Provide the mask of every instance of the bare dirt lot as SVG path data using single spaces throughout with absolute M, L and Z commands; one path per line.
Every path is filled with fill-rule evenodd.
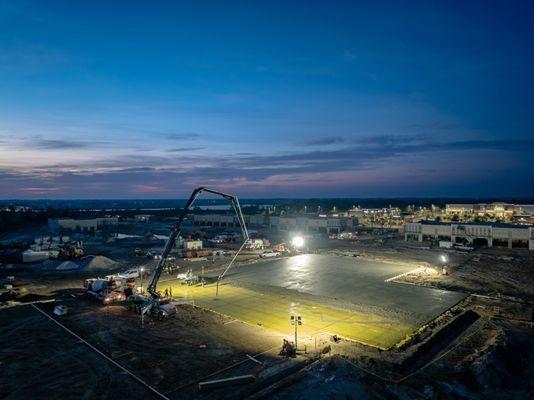
M 289 359 L 278 356 L 282 335 L 254 322 L 245 324 L 231 318 L 187 305 L 179 305 L 177 318 L 162 322 L 147 320 L 143 328 L 139 316 L 121 306 L 105 306 L 78 298 L 84 278 L 128 268 L 139 263 L 150 266 L 155 262 L 133 256 L 134 243 L 117 245 L 96 239 L 89 247 L 92 254 L 105 256 L 119 262 L 109 271 L 60 271 L 44 268 L 11 269 L 2 271 L 0 278 L 14 274 L 20 292 L 10 300 L 26 302 L 52 299 L 56 302 L 35 304 L 50 317 L 55 304 L 66 304 L 70 312 L 55 319 L 167 398 L 239 399 L 244 398 L 391 398 L 402 399 L 425 398 L 494 398 L 505 399 L 534 397 L 532 315 L 534 255 L 527 250 L 479 249 L 471 253 L 461 253 L 429 248 L 426 244 L 390 239 L 379 245 L 375 240 L 346 241 L 318 239 L 309 243 L 314 252 L 353 260 L 391 262 L 404 266 L 399 272 L 424 267 L 420 271 L 435 269 L 433 273 L 416 273 L 403 276 L 388 284 L 411 290 L 417 285 L 462 292 L 467 298 L 437 317 L 414 331 L 390 350 L 386 351 L 325 335 L 318 337 L 317 350 L 308 342 L 308 354 Z M 5 302 L 0 314 L 0 367 L 0 397 L 12 399 L 37 398 L 155 398 L 159 396 L 31 306 Z M 250 374 L 256 376 L 256 383 L 202 393 L 198 389 L 198 381 Z M 229 260 L 224 258 L 213 261 L 194 262 L 178 261 L 179 272 L 189 269 L 199 274 L 203 267 L 207 275 L 224 267 Z M 262 268 L 263 262 L 253 253 L 239 259 L 240 264 L 254 263 L 250 268 Z M 444 253 L 448 256 L 448 275 L 439 274 L 439 256 Z M 175 272 L 162 276 L 160 288 L 175 283 Z M 327 302 L 342 301 L 331 294 L 320 292 Z M 259 282 L 249 282 L 240 286 L 247 289 Z M 303 290 L 307 296 L 316 296 L 312 290 Z M 298 286 L 298 279 L 287 283 Z M 296 291 L 297 286 L 282 289 Z M 311 278 L 309 289 L 316 283 Z
M 206 376 L 239 362 L 252 362 L 245 356 L 264 352 L 271 349 L 278 350 L 280 341 L 259 329 L 254 329 L 205 311 L 188 306 L 180 306 L 177 317 L 162 324 L 149 320 L 142 328 L 140 317 L 122 307 L 101 307 L 92 302 L 74 299 L 61 302 L 68 305 L 71 312 L 58 320 L 72 331 L 135 374 L 162 393 L 172 391 L 178 398 L 182 389 Z M 28 305 L 4 310 L 0 315 L 3 327 L 1 341 L 4 345 L 2 352 L 3 373 L 1 394 L 7 398 L 24 398 L 29 394 L 33 398 L 52 398 L 59 391 L 63 398 L 110 398 L 116 397 L 146 398 L 147 390 L 111 363 Z M 38 304 L 39 308 L 50 314 L 55 303 Z M 59 389 L 69 387 L 66 392 Z

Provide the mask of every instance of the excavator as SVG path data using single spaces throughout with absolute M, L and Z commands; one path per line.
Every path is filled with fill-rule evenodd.
M 238 198 L 236 196 L 215 190 L 203 187 L 199 187 L 194 190 L 191 195 L 178 218 L 175 226 L 171 228 L 171 233 L 166 243 L 158 263 L 152 274 L 150 282 L 147 289 L 149 296 L 136 295 L 134 301 L 138 304 L 137 309 L 142 315 L 150 315 L 156 317 L 161 320 L 176 314 L 176 310 L 174 306 L 156 290 L 158 282 L 165 265 L 165 263 L 181 231 L 181 225 L 187 214 L 198 197 L 203 193 L 209 193 L 220 196 L 230 201 L 235 212 L 243 235 L 243 243 L 221 275 L 217 278 L 217 285 L 224 276 L 234 262 L 240 252 L 250 240 L 241 209 Z

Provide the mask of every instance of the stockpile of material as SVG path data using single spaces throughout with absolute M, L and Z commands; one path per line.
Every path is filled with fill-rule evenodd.
M 57 266 L 56 270 L 72 270 L 79 269 L 80 267 L 79 265 L 71 261 L 65 261 L 63 262 Z
M 111 269 L 116 266 L 116 262 L 104 256 L 87 256 L 83 260 L 82 268 L 90 270 L 106 270 Z

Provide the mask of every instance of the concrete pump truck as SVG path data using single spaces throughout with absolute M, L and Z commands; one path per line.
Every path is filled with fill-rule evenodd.
M 249 241 L 249 237 L 239 202 L 236 196 L 203 187 L 199 187 L 193 191 L 182 211 L 175 226 L 171 229 L 171 233 L 166 243 L 160 259 L 152 274 L 150 282 L 147 289 L 149 295 L 134 295 L 132 299 L 138 312 L 143 315 L 149 315 L 155 317 L 161 320 L 176 314 L 176 308 L 168 299 L 163 297 L 157 291 L 157 285 L 167 259 L 181 231 L 181 225 L 187 214 L 198 197 L 204 192 L 220 196 L 230 201 L 237 217 L 238 222 L 242 231 L 244 241 L 241 247 L 232 259 L 229 264 L 223 272 L 218 278 L 217 283 L 222 279 L 237 257 L 237 256 Z

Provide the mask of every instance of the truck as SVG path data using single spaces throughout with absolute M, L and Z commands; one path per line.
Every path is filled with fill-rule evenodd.
M 109 275 L 103 278 L 91 278 L 84 281 L 85 296 L 89 298 L 107 303 L 124 300 L 133 294 L 133 288 L 135 285 L 135 278 L 127 278 L 116 275 Z
M 169 299 L 161 297 L 159 299 L 156 303 L 153 303 L 149 297 L 141 294 L 133 294 L 126 302 L 127 307 L 139 314 L 151 316 L 156 318 L 161 321 L 168 318 L 176 315 L 176 309 Z
M 199 250 L 192 250 L 188 251 L 184 250 L 181 253 L 182 258 L 191 258 L 206 257 L 212 255 L 213 251 L 214 250 L 208 249 L 203 249 Z
M 139 294 L 131 296 L 132 308 L 139 310 L 142 316 L 147 315 L 154 316 L 161 320 L 176 314 L 176 310 L 173 304 L 166 298 L 161 295 L 157 290 L 157 284 L 167 261 L 168 256 L 175 245 L 181 231 L 181 226 L 189 211 L 200 194 L 205 192 L 221 196 L 226 199 L 231 201 L 233 207 L 237 215 L 238 222 L 243 232 L 244 241 L 243 244 L 229 264 L 223 272 L 218 278 L 217 283 L 222 279 L 240 252 L 248 242 L 249 238 L 239 202 L 236 196 L 203 187 L 199 187 L 194 190 L 191 195 L 178 218 L 175 226 L 171 228 L 171 232 L 166 242 L 157 266 L 153 270 L 152 276 L 147 289 L 148 295 Z
M 270 258 L 279 256 L 282 253 L 278 252 L 272 251 L 267 250 L 260 254 L 260 258 Z

